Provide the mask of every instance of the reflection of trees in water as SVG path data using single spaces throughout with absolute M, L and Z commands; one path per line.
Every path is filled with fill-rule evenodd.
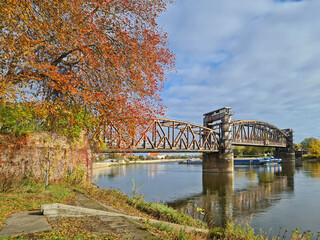
M 303 172 L 306 174 L 304 175 L 309 176 L 313 178 L 320 178 L 320 162 L 304 162 L 303 165 L 304 170 L 308 170 Z
M 94 171 L 93 180 L 96 181 L 102 178 L 106 178 L 112 179 L 118 176 L 124 176 L 126 175 L 126 171 L 127 169 L 125 165 L 121 166 L 111 167 L 100 169 L 95 169 Z
M 195 195 L 188 198 L 169 203 L 169 205 L 177 209 L 180 209 L 189 215 L 205 221 L 211 226 L 220 226 L 225 225 L 227 221 L 246 218 L 256 213 L 263 211 L 273 205 L 280 200 L 279 194 L 285 192 L 292 192 L 293 188 L 291 185 L 293 180 L 288 181 L 288 177 L 282 174 L 279 176 L 275 177 L 275 172 L 254 170 L 255 174 L 251 171 L 245 173 L 248 179 L 258 179 L 258 184 L 253 185 L 251 184 L 244 189 L 234 191 L 234 183 L 233 174 L 223 174 L 203 173 L 203 190 L 202 194 Z M 205 209 L 203 215 L 199 212 L 199 208 Z M 288 173 L 293 176 L 292 169 Z
M 136 175 L 142 172 L 148 171 L 147 172 L 148 178 L 151 179 L 158 175 L 162 172 L 164 172 L 166 167 L 165 165 L 157 164 L 149 164 L 144 166 L 138 165 L 128 165 L 110 166 L 106 168 L 98 169 L 94 169 L 93 179 L 96 183 L 99 179 L 103 179 L 106 178 L 111 179 L 115 178 L 119 176 L 124 176 L 128 174 L 129 173 L 133 175 Z

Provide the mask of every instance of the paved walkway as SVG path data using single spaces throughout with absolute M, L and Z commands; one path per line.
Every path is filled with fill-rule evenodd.
M 4 223 L 2 230 L 0 232 L 0 237 L 8 237 L 10 236 L 23 234 L 40 232 L 44 231 L 48 231 L 52 230 L 51 226 L 48 223 L 45 218 L 40 211 L 31 211 L 29 212 L 25 212 L 17 213 L 10 215 Z

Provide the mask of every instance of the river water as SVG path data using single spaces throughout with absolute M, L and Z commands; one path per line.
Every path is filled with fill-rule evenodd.
M 234 174 L 224 174 L 202 173 L 202 165 L 187 165 L 174 162 L 114 166 L 101 170 L 95 170 L 93 177 L 93 182 L 103 188 L 119 189 L 130 196 L 132 192 L 132 177 L 136 186 L 143 184 L 138 192 L 145 195 L 144 201 L 165 203 L 190 215 L 206 222 L 211 226 L 222 226 L 229 220 L 239 221 L 246 220 L 250 221 L 250 225 L 257 230 L 261 229 L 273 235 L 277 235 L 279 231 L 287 230 L 291 233 L 296 227 L 314 232 L 320 232 L 320 163 L 305 163 L 298 165 L 288 165 L 235 167 Z

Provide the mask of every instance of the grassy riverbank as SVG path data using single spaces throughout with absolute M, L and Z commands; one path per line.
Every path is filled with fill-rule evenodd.
M 100 190 L 91 185 L 81 184 L 79 179 L 75 178 L 70 178 L 60 184 L 54 185 L 50 185 L 46 189 L 43 184 L 37 183 L 29 179 L 24 179 L 20 184 L 13 187 L 0 190 L 0 230 L 7 216 L 13 213 L 17 212 L 33 210 L 39 210 L 41 204 L 58 202 L 67 204 L 75 201 L 77 197 L 77 193 L 80 193 L 123 212 L 129 215 L 138 216 L 150 219 L 156 219 L 173 223 L 205 229 L 207 224 L 191 218 L 184 214 L 164 205 L 144 202 L 141 195 L 131 198 L 116 190 Z M 252 228 L 246 223 L 238 225 L 230 223 L 224 228 L 214 228 L 208 234 L 204 233 L 186 232 L 182 230 L 176 230 L 169 225 L 161 223 L 157 224 L 148 221 L 143 223 L 143 229 L 152 233 L 159 239 L 227 239 L 267 239 L 266 234 L 256 234 Z M 54 221 L 47 219 L 54 230 L 42 233 L 20 236 L 19 239 L 122 239 L 120 236 L 113 234 L 105 236 L 98 236 L 90 230 L 90 225 L 97 224 L 97 219 L 89 217 L 83 218 L 65 218 Z M 297 232 L 293 235 L 291 235 L 291 239 L 310 239 L 307 237 L 301 238 L 302 233 Z
M 61 203 L 68 204 L 77 200 L 77 192 L 87 196 L 122 212 L 129 215 L 142 217 L 148 219 L 155 219 L 183 225 L 206 229 L 206 225 L 202 222 L 191 218 L 164 205 L 152 204 L 146 203 L 142 201 L 141 197 L 131 198 L 116 190 L 97 190 L 94 186 L 85 184 L 78 184 L 65 182 L 60 184 L 50 185 L 46 189 L 43 184 L 37 183 L 31 180 L 25 179 L 20 184 L 10 188 L 0 189 L 0 230 L 6 218 L 13 213 L 40 209 L 40 205 L 46 203 Z M 18 239 L 72 239 L 76 238 L 81 239 L 123 239 L 119 236 L 114 235 L 99 237 L 90 231 L 87 225 L 94 224 L 97 220 L 89 217 L 87 218 L 62 218 L 58 223 L 48 218 L 49 224 L 53 226 L 53 231 L 43 233 L 28 235 L 23 235 Z M 175 230 L 168 225 L 164 224 L 156 224 L 149 222 L 144 222 L 144 230 L 151 232 L 161 239 L 207 239 L 207 234 L 201 233 L 193 233 Z

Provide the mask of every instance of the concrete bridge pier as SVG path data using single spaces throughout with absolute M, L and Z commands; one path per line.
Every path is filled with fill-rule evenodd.
M 295 151 L 293 145 L 293 130 L 291 129 L 283 129 L 285 130 L 281 130 L 286 133 L 287 144 L 286 148 L 275 148 L 275 151 L 274 156 L 277 158 L 281 158 L 282 160 L 281 164 L 282 163 L 295 163 Z
M 202 163 L 203 168 L 203 172 L 209 172 L 224 173 L 233 172 L 233 153 L 219 153 L 214 152 L 212 153 L 203 153 L 203 165 Z
M 220 138 L 220 147 L 219 152 L 203 153 L 203 172 L 215 172 L 219 173 L 226 172 L 233 172 L 234 168 L 233 167 L 233 159 L 234 157 L 232 147 L 232 138 L 233 140 L 232 132 L 231 115 L 232 117 L 231 107 L 227 107 L 215 111 L 204 114 L 204 127 L 214 128 L 219 126 Z

